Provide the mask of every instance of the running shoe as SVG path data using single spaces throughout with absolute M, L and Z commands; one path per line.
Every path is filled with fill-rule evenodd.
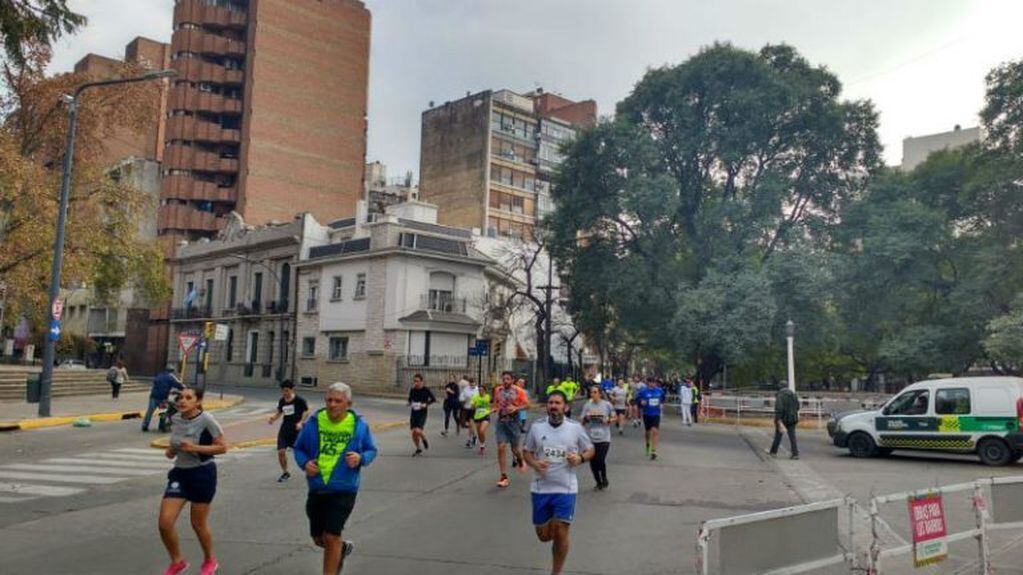
M 650 455 L 651 460 L 655 460 L 657 459 L 657 455 L 656 452 L 651 452 Z
M 184 560 L 178 561 L 180 562 L 170 564 L 166 570 L 164 571 L 164 575 L 178 575 L 185 572 L 191 566 L 188 562 Z
M 510 480 L 506 475 L 502 475 L 497 482 L 497 487 L 502 489 L 507 488 L 510 484 Z
M 417 448 L 413 454 L 412 455 L 413 457 L 420 456 L 423 452 L 423 450 L 421 449 Z
M 794 454 L 790 456 L 791 461 L 792 460 L 799 460 L 800 458 L 798 454 Z
M 219 569 L 219 564 L 214 557 L 209 559 L 205 560 L 201 567 L 200 575 L 214 575 Z
M 472 447 L 472 443 L 471 439 L 469 440 L 467 440 L 465 444 L 465 448 L 469 449 Z
M 346 558 L 353 552 L 354 548 L 354 542 L 345 539 L 342 543 L 342 558 Z
M 426 450 L 430 449 L 429 448 L 429 444 L 426 438 L 424 437 L 422 438 L 423 448 Z
M 480 457 L 485 457 L 485 445 L 480 445 L 478 448 L 478 453 Z
M 291 477 L 289 472 L 283 472 L 276 481 L 280 483 L 287 481 Z
M 447 430 L 444 430 L 440 432 L 440 435 L 447 438 L 448 434 Z
M 773 458 L 776 458 L 778 453 L 770 451 L 769 449 L 765 449 L 764 452 L 764 453 Z

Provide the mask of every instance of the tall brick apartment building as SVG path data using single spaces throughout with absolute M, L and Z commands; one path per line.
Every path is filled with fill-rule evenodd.
M 370 13 L 360 0 L 176 0 L 170 66 L 179 72 L 169 95 L 158 228 L 162 237 L 191 240 L 213 236 L 224 224 L 224 216 L 235 209 L 249 222 L 290 221 L 298 212 L 309 211 L 323 221 L 352 216 L 362 192 L 365 157 L 370 31 Z
M 523 95 L 508 90 L 492 91 L 488 90 L 426 110 L 422 117 L 420 169 L 420 198 L 439 207 L 439 223 L 450 226 L 481 229 L 487 236 L 529 238 L 536 222 L 551 209 L 550 180 L 553 170 L 561 161 L 560 146 L 572 138 L 580 127 L 594 124 L 597 116 L 597 105 L 593 100 L 577 102 L 540 90 Z

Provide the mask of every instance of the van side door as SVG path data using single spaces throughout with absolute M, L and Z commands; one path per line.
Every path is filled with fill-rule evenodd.
M 976 419 L 973 415 L 974 405 L 973 394 L 970 388 L 951 385 L 935 389 L 934 409 L 935 415 L 938 419 L 938 432 L 927 448 L 958 451 L 970 451 L 975 447 L 976 437 L 974 433 Z
M 928 443 L 933 442 L 934 436 L 938 431 L 939 420 L 931 415 L 931 389 L 921 388 L 903 392 L 884 407 L 880 415 L 875 418 L 875 428 L 878 434 L 878 445 L 882 447 L 912 449 L 926 449 Z

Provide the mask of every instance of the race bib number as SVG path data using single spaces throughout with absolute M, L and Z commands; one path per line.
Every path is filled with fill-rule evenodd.
M 423 403 L 419 402 L 412 402 L 411 405 L 412 410 L 420 410 L 424 408 L 425 407 Z
M 660 399 L 658 398 L 651 398 L 648 400 L 648 404 L 653 407 L 656 407 L 660 405 Z
M 553 463 L 561 463 L 566 462 L 567 452 L 563 447 L 555 446 L 544 446 L 543 451 L 544 458 Z
M 282 414 L 286 416 L 289 416 L 294 415 L 295 411 L 295 406 L 293 405 L 284 405 L 282 409 Z

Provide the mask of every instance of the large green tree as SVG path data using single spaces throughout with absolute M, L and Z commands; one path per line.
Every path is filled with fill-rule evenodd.
M 2 38 L 5 55 L 17 65 L 26 64 L 26 45 L 32 45 L 48 47 L 62 35 L 74 32 L 86 23 L 86 18 L 67 7 L 67 0 L 0 0 L 0 34 Z
M 783 340 L 783 324 L 791 314 L 824 306 L 814 282 L 825 281 L 813 266 L 842 205 L 861 191 L 868 176 L 880 166 L 875 113 L 870 103 L 840 101 L 840 82 L 825 68 L 812 66 L 789 46 L 766 46 L 758 54 L 721 44 L 706 49 L 680 65 L 650 70 L 618 108 L 616 118 L 584 133 L 570 146 L 553 191 L 558 208 L 551 221 L 555 234 L 554 250 L 571 288 L 573 312 L 582 313 L 595 301 L 609 307 L 621 329 L 641 336 L 647 349 L 676 353 L 697 367 L 701 379 L 708 380 L 728 362 L 742 362 L 773 341 Z

